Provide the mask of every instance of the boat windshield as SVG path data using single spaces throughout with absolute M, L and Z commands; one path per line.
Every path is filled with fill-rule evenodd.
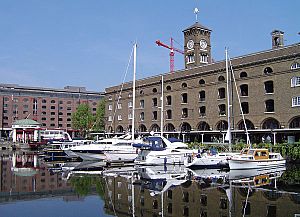
M 153 148 L 165 148 L 166 146 L 166 145 L 160 137 L 147 137 L 149 138 L 145 138 L 143 141 L 143 143 L 152 147 Z

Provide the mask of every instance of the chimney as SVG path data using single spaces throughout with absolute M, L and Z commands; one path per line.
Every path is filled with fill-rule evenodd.
M 284 32 L 279 30 L 273 30 L 271 34 L 272 36 L 272 49 L 277 49 L 275 48 L 283 47 L 284 45 L 283 40 Z

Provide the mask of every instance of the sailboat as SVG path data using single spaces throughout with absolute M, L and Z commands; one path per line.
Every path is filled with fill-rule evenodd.
M 134 141 L 139 143 L 139 139 L 135 140 L 134 135 L 135 130 L 134 128 L 135 116 L 134 111 L 135 113 L 135 94 L 136 58 L 137 44 L 135 43 L 133 47 L 133 97 L 132 124 L 131 135 L 126 135 L 121 137 L 108 139 L 104 139 L 89 145 L 75 147 L 75 148 L 71 150 L 81 157 L 84 160 L 106 160 L 107 164 L 116 163 L 120 163 L 133 162 L 137 155 L 137 149 L 131 145 Z
M 191 155 L 186 158 L 185 162 L 185 166 L 189 167 L 190 168 L 209 168 L 214 169 L 230 167 L 229 166 L 228 160 L 232 158 L 232 157 L 238 153 L 232 153 L 231 143 L 232 143 L 230 117 L 231 112 L 230 95 L 230 85 L 229 87 L 230 80 L 230 76 L 228 66 L 228 57 L 227 50 L 226 48 L 225 54 L 226 62 L 225 60 L 226 66 L 226 70 L 227 80 L 226 78 L 227 86 L 227 109 L 228 127 L 225 138 L 225 141 L 228 141 L 229 148 L 229 152 L 225 152 L 219 153 L 213 150 L 205 151 L 202 150 L 202 152 L 197 154 L 198 155 Z

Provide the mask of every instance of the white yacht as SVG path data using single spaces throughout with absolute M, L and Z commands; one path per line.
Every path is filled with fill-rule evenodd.
M 186 167 L 199 169 L 208 168 L 212 169 L 227 168 L 229 167 L 228 162 L 228 160 L 232 158 L 232 156 L 236 155 L 237 153 L 228 152 L 224 152 L 218 153 L 216 151 L 210 150 L 208 151 L 202 151 L 202 153 L 199 153 L 190 155 L 186 158 L 184 163 Z
M 280 153 L 274 153 L 270 152 L 266 149 L 251 148 L 249 149 L 244 149 L 241 154 L 234 156 L 229 160 L 229 164 L 230 170 L 247 169 L 272 168 L 273 168 L 285 166 L 286 162 L 286 160 L 282 157 Z
M 196 152 L 195 150 L 190 150 L 187 145 L 183 143 L 178 141 L 174 142 L 170 142 L 167 138 L 160 136 L 151 136 L 144 138 L 143 143 L 137 143 L 132 145 L 139 149 L 137 159 L 136 157 L 135 163 L 141 165 L 154 165 L 177 164 L 183 164 L 185 159 L 187 155 L 192 154 Z
M 123 135 L 125 136 L 104 139 L 96 141 L 95 142 L 88 145 L 83 145 L 74 147 L 70 149 L 70 150 L 84 160 L 107 160 L 107 157 L 110 157 L 109 153 L 113 156 L 117 153 L 119 157 L 118 160 L 122 160 L 125 158 L 125 154 L 131 155 L 130 156 L 135 153 L 135 157 L 137 156 L 136 151 L 136 149 L 132 147 L 132 144 L 133 140 L 131 139 L 131 135 Z

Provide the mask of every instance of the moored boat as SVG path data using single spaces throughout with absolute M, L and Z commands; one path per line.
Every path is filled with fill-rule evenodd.
M 245 149 L 241 154 L 234 156 L 230 159 L 229 160 L 229 166 L 231 170 L 242 169 L 248 169 L 267 168 L 271 168 L 276 167 L 285 166 L 286 160 L 282 157 L 280 153 L 277 153 L 269 152 L 268 149 L 260 149 L 252 148 L 250 149 Z

